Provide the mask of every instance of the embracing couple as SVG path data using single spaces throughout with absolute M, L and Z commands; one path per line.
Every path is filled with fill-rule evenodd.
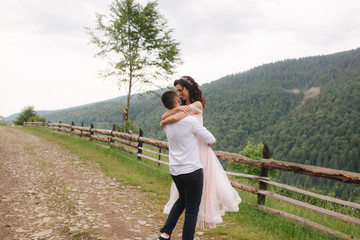
M 221 223 L 225 211 L 239 211 L 238 205 L 241 201 L 237 191 L 233 189 L 229 180 L 222 166 L 211 148 L 216 143 L 216 139 L 203 125 L 202 114 L 205 108 L 205 100 L 197 83 L 189 76 L 184 76 L 174 82 L 178 95 L 172 91 L 168 91 L 163 94 L 161 99 L 165 107 L 169 110 L 163 115 L 160 125 L 165 131 L 169 144 L 169 163 L 170 173 L 173 180 L 170 193 L 170 199 L 164 208 L 164 212 L 169 214 L 165 224 L 160 231 L 162 233 L 158 240 L 169 239 L 181 214 L 185 209 L 185 218 L 182 235 L 182 240 L 190 240 L 194 238 L 196 225 L 202 229 L 207 225 L 211 227 L 215 227 L 217 223 Z

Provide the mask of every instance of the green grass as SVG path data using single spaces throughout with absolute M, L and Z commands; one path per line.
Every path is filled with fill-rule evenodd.
M 217 228 L 210 230 L 210 233 L 226 236 L 222 239 L 264 239 L 268 240 L 275 239 L 273 240 L 288 239 L 338 239 L 324 233 L 306 228 L 299 224 L 294 223 L 280 216 L 270 214 L 256 208 L 257 196 L 243 191 L 239 192 L 243 202 L 239 206 L 239 212 L 235 213 L 226 213 L 224 220 L 224 224 Z M 272 202 L 273 200 L 267 197 L 266 202 Z M 283 210 L 287 211 L 287 207 L 293 207 L 289 205 L 290 206 L 285 206 Z M 279 205 L 284 204 L 285 203 L 280 202 Z M 271 206 L 275 208 L 279 206 Z
M 171 178 L 167 167 L 145 159 L 139 161 L 137 157 L 117 149 L 107 149 L 93 141 L 89 141 L 88 138 L 81 138 L 77 136 L 70 136 L 52 131 L 47 129 L 18 127 L 18 129 L 41 136 L 48 140 L 68 149 L 82 160 L 92 160 L 98 162 L 106 174 L 115 178 L 124 184 L 130 185 L 141 186 L 141 191 L 146 191 L 149 196 L 148 201 L 152 201 L 154 206 L 158 207 L 160 213 L 168 198 L 171 182 Z M 242 201 L 239 207 L 239 212 L 235 213 L 227 213 L 224 217 L 224 223 L 213 229 L 207 229 L 202 239 L 214 238 L 217 239 L 257 239 L 261 240 L 282 239 L 339 239 L 321 232 L 310 229 L 299 224 L 294 223 L 280 216 L 270 214 L 256 208 L 256 196 L 247 192 L 239 191 Z M 266 206 L 282 210 L 308 219 L 326 226 L 348 234 L 360 237 L 360 228 L 354 224 L 346 223 L 340 220 L 282 202 L 266 197 Z

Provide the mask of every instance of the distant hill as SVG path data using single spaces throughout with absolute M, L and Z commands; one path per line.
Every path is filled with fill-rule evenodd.
M 89 104 L 66 109 L 58 111 L 51 111 L 44 112 L 38 111 L 39 115 L 46 117 L 48 121 L 53 122 L 60 122 L 71 124 L 72 120 L 78 125 L 84 124 L 86 126 L 90 126 L 91 122 L 98 128 L 112 129 L 113 124 L 121 125 L 123 117 L 122 109 L 124 108 L 126 101 L 126 96 L 121 96 L 119 97 L 99 102 Z M 144 94 L 136 94 L 131 98 L 130 115 L 130 119 L 133 119 L 132 111 L 136 111 L 136 104 L 150 98 L 157 94 L 161 94 L 164 90 L 156 90 L 154 95 Z
M 120 103 L 126 99 L 126 95 L 114 98 L 98 102 L 91 103 L 77 106 L 64 109 L 54 110 L 41 110 L 35 111 L 41 116 L 45 116 L 49 122 L 58 122 L 63 120 L 64 124 L 66 122 L 71 122 L 71 117 L 78 115 L 80 115 L 74 119 L 81 119 L 81 123 L 83 120 L 85 124 L 89 123 L 99 123 L 96 121 L 89 121 L 80 116 L 81 114 L 88 111 L 93 112 L 96 116 L 96 112 L 95 110 L 104 106 L 115 106 L 117 112 L 120 108 Z M 142 99 L 145 99 L 146 97 L 139 95 L 133 95 L 131 102 L 133 103 L 137 102 Z M 5 118 L 6 121 L 12 121 L 16 119 L 19 113 L 15 113 Z M 107 127 L 113 124 L 105 124 Z M 117 119 L 114 123 L 119 121 Z
M 92 105 L 105 103 L 112 102 L 119 102 L 124 96 L 120 97 L 118 97 L 102 101 L 98 102 L 81 105 L 64 109 L 54 110 L 41 110 L 35 111 L 41 116 L 54 116 L 58 115 L 55 113 L 59 113 L 61 112 L 63 114 L 68 111 L 75 111 L 78 109 L 84 108 L 88 107 Z M 16 119 L 19 114 L 20 113 L 16 113 L 4 118 L 7 121 L 12 121 Z M 59 115 L 57 116 L 61 117 L 64 115 Z
M 204 115 L 204 125 L 214 134 L 217 139 L 216 149 L 233 152 L 238 152 L 244 148 L 249 141 L 254 144 L 266 142 L 271 150 L 271 154 L 274 159 L 358 172 L 360 169 L 360 49 L 356 49 L 329 55 L 291 59 L 263 65 L 241 73 L 226 76 L 218 80 L 201 86 L 207 103 Z M 84 122 L 86 126 L 93 122 L 96 127 L 111 128 L 112 124 L 122 122 L 122 110 L 124 102 L 120 98 L 60 111 L 43 113 L 53 123 L 59 121 L 80 124 Z M 132 102 L 129 118 L 134 121 L 138 127 L 143 129 L 145 136 L 161 140 L 165 140 L 165 135 L 159 126 L 161 116 L 165 111 L 158 96 L 151 96 Z M 302 176 L 295 176 L 282 172 L 278 177 L 282 182 L 305 187 L 316 186 L 343 198 L 360 196 L 359 189 L 355 190 L 334 183 Z

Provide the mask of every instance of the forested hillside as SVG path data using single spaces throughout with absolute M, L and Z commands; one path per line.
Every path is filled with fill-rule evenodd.
M 234 152 L 238 152 L 245 147 L 248 141 L 254 144 L 266 142 L 269 146 L 274 159 L 358 172 L 360 160 L 360 49 L 323 56 L 308 57 L 299 59 L 286 60 L 260 66 L 242 73 L 230 75 L 208 84 L 201 85 L 207 103 L 204 115 L 204 125 L 214 134 L 217 139 L 216 149 Z M 111 128 L 112 123 L 122 123 L 122 116 L 120 102 L 112 101 L 90 105 L 84 108 L 59 112 L 45 116 L 51 121 L 75 122 L 80 125 L 83 120 L 87 124 L 93 123 L 98 127 Z M 157 95 L 131 104 L 130 119 L 134 121 L 138 127 L 142 128 L 147 137 L 164 140 L 165 136 L 159 125 L 160 117 L 165 111 Z M 283 182 L 306 187 L 315 186 L 342 197 L 353 196 L 360 196 L 358 188 L 352 189 L 334 183 L 321 181 L 309 177 L 295 176 L 282 172 L 278 177 Z

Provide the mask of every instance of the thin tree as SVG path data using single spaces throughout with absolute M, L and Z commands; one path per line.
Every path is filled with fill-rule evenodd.
M 173 73 L 177 65 L 181 63 L 180 54 L 179 43 L 174 40 L 171 35 L 173 30 L 168 28 L 167 21 L 159 12 L 157 8 L 157 2 L 148 2 L 145 7 L 131 0 L 115 0 L 110 7 L 110 14 L 108 17 L 97 13 L 97 23 L 95 29 L 86 28 L 91 37 L 91 43 L 96 45 L 101 50 L 95 55 L 104 57 L 108 59 L 111 68 L 101 73 L 104 78 L 111 77 L 115 77 L 121 90 L 124 87 L 127 92 L 127 97 L 126 104 L 123 110 L 123 115 L 124 125 L 129 120 L 130 104 L 131 96 L 135 93 L 145 90 L 150 90 L 151 87 L 158 87 L 161 80 L 168 80 Z

